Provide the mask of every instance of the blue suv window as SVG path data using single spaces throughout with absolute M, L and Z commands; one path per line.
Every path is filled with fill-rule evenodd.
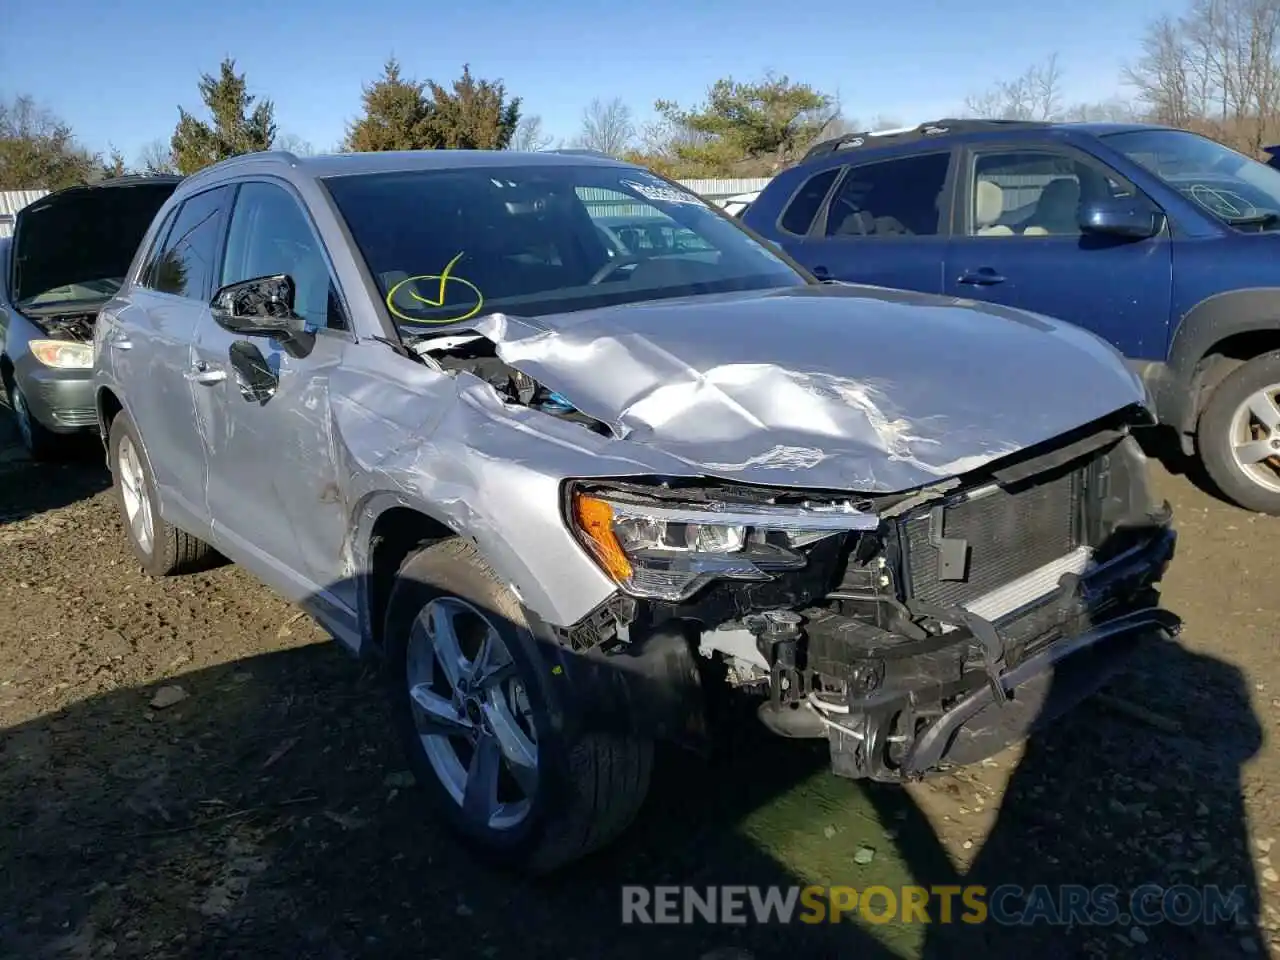
M 821 206 L 842 168 L 835 167 L 810 177 L 800 188 L 791 200 L 778 222 L 781 229 L 794 235 L 804 235 L 808 233 Z
M 942 217 L 941 204 L 951 157 L 949 152 L 883 160 L 851 167 L 840 185 L 828 211 L 825 232 L 828 237 L 856 237 L 931 236 L 939 234 Z
M 978 154 L 974 162 L 969 193 L 968 235 L 984 237 L 1076 237 L 1080 235 L 1079 208 L 1083 201 L 1134 196 L 1134 188 L 1113 172 L 1092 161 L 1059 151 L 1026 149 L 1022 150 L 995 150 Z

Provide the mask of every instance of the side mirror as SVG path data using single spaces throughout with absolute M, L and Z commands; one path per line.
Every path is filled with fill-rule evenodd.
M 1118 198 L 1090 202 L 1080 205 L 1079 222 L 1082 231 L 1087 234 L 1103 235 L 1131 239 L 1147 239 L 1159 233 L 1164 226 L 1164 214 L 1145 201 L 1135 198 Z
M 295 284 L 289 275 L 275 275 L 247 280 L 223 286 L 215 294 L 210 305 L 214 319 L 227 330 L 240 335 L 269 337 L 287 341 L 306 336 L 308 332 L 304 319 L 294 312 Z

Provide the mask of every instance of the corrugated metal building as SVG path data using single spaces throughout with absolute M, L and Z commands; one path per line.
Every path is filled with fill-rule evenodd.
M 676 181 L 683 186 L 706 199 L 714 201 L 745 193 L 749 193 L 761 190 L 770 182 L 771 178 L 712 179 L 693 179 Z
M 747 179 L 698 179 L 680 180 L 676 182 L 714 204 L 740 194 L 762 190 L 771 178 L 751 178 Z M 593 216 L 608 217 L 644 217 L 653 213 L 650 207 L 624 202 L 618 192 L 599 188 L 579 188 L 577 192 Z
M 11 236 L 13 221 L 16 213 L 26 206 L 49 192 L 45 190 L 20 190 L 18 191 L 0 191 L 0 237 Z

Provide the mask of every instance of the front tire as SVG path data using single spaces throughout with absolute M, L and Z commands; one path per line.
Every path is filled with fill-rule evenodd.
M 516 596 L 491 571 L 472 543 L 452 538 L 411 555 L 400 570 L 388 604 L 385 639 L 388 684 L 395 723 L 417 781 L 423 785 L 432 807 L 473 850 L 499 864 L 536 874 L 546 873 L 608 844 L 630 825 L 647 796 L 654 745 L 650 741 L 593 732 L 570 742 L 551 720 L 553 710 L 550 672 Z
M 120 411 L 111 422 L 108 440 L 108 459 L 118 506 L 130 547 L 145 573 L 157 577 L 193 572 L 209 567 L 217 555 L 207 543 L 162 519 L 152 477 L 136 429 L 126 413 Z
M 21 389 L 12 377 L 7 377 L 7 399 L 23 445 L 32 459 L 40 461 L 55 459 L 66 452 L 66 442 L 62 437 L 39 422 L 32 413 Z
M 1196 437 L 1198 453 L 1207 473 L 1223 494 L 1241 507 L 1265 514 L 1280 515 L 1280 356 L 1280 352 L 1271 352 L 1244 363 L 1223 379 L 1213 392 L 1200 418 Z

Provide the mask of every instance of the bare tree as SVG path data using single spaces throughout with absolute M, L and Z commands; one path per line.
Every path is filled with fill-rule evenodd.
M 873 131 L 877 131 L 898 129 L 906 125 L 902 121 L 892 115 L 880 114 L 876 114 L 872 119 L 869 130 Z
M 284 150 L 290 152 L 300 157 L 314 156 L 317 152 L 312 144 L 297 134 L 285 133 L 277 136 L 273 145 L 273 149 Z
M 156 138 L 141 149 L 136 167 L 151 175 L 164 174 L 175 174 L 177 169 L 173 159 L 171 147 L 166 139 Z
M 1120 97 L 1114 97 L 1110 99 L 1093 103 L 1074 103 L 1063 112 L 1063 119 L 1070 121 L 1087 122 L 1133 122 L 1139 119 L 1139 115 L 1133 103 Z
M 1280 0 L 1193 0 L 1184 16 L 1177 18 L 1164 17 L 1152 22 L 1143 37 L 1140 57 L 1125 70 L 1125 78 L 1153 120 L 1206 133 L 1252 154 L 1280 135 Z
M 1049 121 L 1061 119 L 1064 114 L 1062 83 L 1062 73 L 1056 52 L 1043 63 L 1029 67 L 1023 74 L 1011 80 L 1001 80 L 984 92 L 966 97 L 964 110 L 969 116 L 992 119 Z
M 636 132 L 630 109 L 620 98 L 616 97 L 606 102 L 595 98 L 583 111 L 582 128 L 576 144 L 581 148 L 595 150 L 614 156 L 621 156 L 633 142 Z
M 525 115 L 519 122 L 509 148 L 515 151 L 535 152 L 549 149 L 554 139 L 545 133 L 540 115 Z
M 1201 72 L 1206 63 L 1202 60 L 1197 64 L 1192 52 L 1192 44 L 1179 21 L 1166 16 L 1152 22 L 1141 42 L 1142 57 L 1124 70 L 1125 79 L 1136 91 L 1139 99 L 1153 120 L 1176 126 L 1187 126 L 1204 113 L 1207 77 Z

